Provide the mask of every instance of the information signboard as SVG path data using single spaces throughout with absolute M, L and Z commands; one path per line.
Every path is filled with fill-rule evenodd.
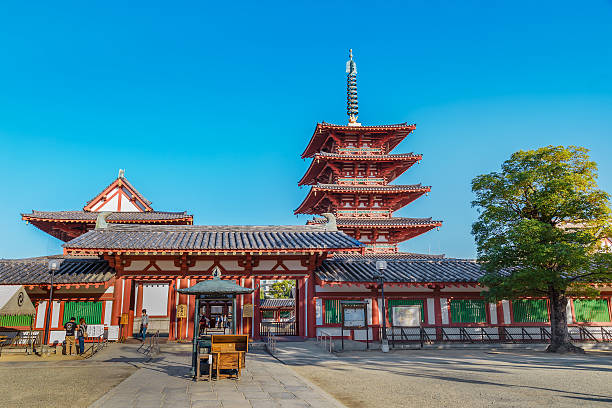
M 180 304 L 177 306 L 176 317 L 179 318 L 186 318 L 187 316 L 187 305 L 185 304 Z
M 405 327 L 420 327 L 421 323 L 421 310 L 420 306 L 414 305 L 399 305 L 392 307 L 392 320 L 394 326 Z
M 344 306 L 343 310 L 344 314 L 344 326 L 354 328 L 352 327 L 360 328 L 366 325 L 365 319 L 366 319 L 365 309 L 361 306 L 351 307 L 350 305 Z
M 112 326 L 108 326 L 108 340 L 115 341 L 117 341 L 119 338 L 119 326 L 117 325 L 110 325 Z

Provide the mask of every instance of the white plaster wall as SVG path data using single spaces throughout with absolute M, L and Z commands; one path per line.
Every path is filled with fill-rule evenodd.
M 142 210 L 131 202 L 129 198 L 125 195 L 123 195 L 121 203 L 121 211 L 124 212 L 142 212 Z
M 51 327 L 56 327 L 59 325 L 60 319 L 60 302 L 55 302 L 55 300 L 52 304 L 51 315 Z
M 322 299 L 320 298 L 316 298 L 315 300 L 316 314 L 316 325 L 321 325 L 323 324 L 322 305 Z
M 143 284 L 143 309 L 147 309 L 147 314 L 151 316 L 167 316 L 168 296 L 169 284 Z
M 44 328 L 46 311 L 47 301 L 42 301 L 44 302 L 40 302 L 37 308 L 36 321 L 36 328 Z
M 573 324 L 572 308 L 571 305 L 572 300 L 569 300 L 566 306 L 566 312 L 567 316 L 566 318 L 567 324 Z
M 427 320 L 428 324 L 433 325 L 435 324 L 435 299 L 433 298 L 427 298 Z
M 141 260 L 136 260 L 132 261 L 129 267 L 128 267 L 123 268 L 127 271 L 143 271 L 150 263 L 149 261 Z
M 238 261 L 222 260 L 218 263 L 223 269 L 228 270 L 242 270 L 243 268 L 239 266 Z
M 442 298 L 441 297 L 440 302 L 442 317 L 442 324 L 449 324 L 449 308 L 448 303 L 446 298 Z
M 197 260 L 194 266 L 189 268 L 190 271 L 205 271 L 211 268 L 214 263 L 212 260 Z
M 507 300 L 502 300 L 502 307 L 504 319 L 504 324 L 511 324 L 510 309 L 509 301 Z
M 490 319 L 490 323 L 492 324 L 496 324 L 498 323 L 497 316 L 497 305 L 494 303 L 489 303 Z
M 118 195 L 115 195 L 113 198 L 108 201 L 98 209 L 95 210 L 99 212 L 108 211 L 118 211 Z M 112 195 L 116 190 L 114 190 L 113 193 L 109 194 L 108 196 Z
M 156 260 L 155 263 L 162 271 L 176 271 L 180 270 L 180 267 L 176 266 L 175 265 L 173 260 Z
M 305 266 L 302 266 L 300 261 L 298 260 L 286 260 L 282 263 L 290 270 L 303 271 L 309 269 Z
M 277 263 L 277 261 L 273 260 L 261 260 L 257 266 L 253 267 L 253 270 L 256 271 L 265 270 L 270 271 Z
M 111 323 L 112 311 L 113 302 L 111 301 L 105 301 L 104 320 L 103 324 L 108 325 L 112 324 Z

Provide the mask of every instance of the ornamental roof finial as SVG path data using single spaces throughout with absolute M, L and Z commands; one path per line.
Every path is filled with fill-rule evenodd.
M 353 60 L 353 54 L 351 48 L 349 51 L 349 60 L 346 64 L 347 82 L 347 113 L 349 117 L 349 126 L 360 126 L 360 123 L 357 122 L 358 112 L 358 107 L 357 88 L 356 77 L 357 71 L 356 64 Z

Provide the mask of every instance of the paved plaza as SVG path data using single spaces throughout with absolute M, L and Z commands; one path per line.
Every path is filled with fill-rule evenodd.
M 162 345 L 162 353 L 160 357 L 146 363 L 137 363 L 140 368 L 132 375 L 93 404 L 92 408 L 133 408 L 166 407 L 178 408 L 187 407 L 238 407 L 242 408 L 251 407 L 317 407 L 324 408 L 341 407 L 342 405 L 319 389 L 301 378 L 289 368 L 262 350 L 252 350 L 247 355 L 247 368 L 243 370 L 240 379 L 223 379 L 219 381 L 202 381 L 194 382 L 189 375 L 190 355 L 187 347 L 171 347 L 165 350 Z M 124 354 L 123 359 L 129 361 L 130 357 Z M 130 355 L 135 354 L 129 349 Z
M 386 355 L 378 351 L 355 351 L 333 354 L 326 353 L 313 342 L 298 343 L 278 343 L 277 357 L 287 363 L 293 370 L 319 385 L 347 406 L 356 408 L 367 407 L 403 407 L 407 406 L 436 408 L 447 407 L 612 407 L 612 353 L 608 351 L 589 352 L 585 355 L 552 355 L 542 351 L 545 345 L 537 349 L 440 349 L 392 351 Z

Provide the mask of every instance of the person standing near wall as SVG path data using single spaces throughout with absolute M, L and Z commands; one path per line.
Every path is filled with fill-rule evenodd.
M 66 352 L 67 355 L 73 355 L 73 349 L 75 349 L 75 331 L 77 327 L 76 321 L 75 317 L 71 317 L 69 321 L 64 325 L 65 330 Z M 76 350 L 74 350 L 74 351 L 76 355 Z
M 79 347 L 78 354 L 83 354 L 84 352 L 84 341 L 86 336 L 87 338 L 87 326 L 86 322 L 84 318 L 80 318 L 78 328 L 78 345 Z
M 146 308 L 142 310 L 141 322 L 140 333 L 141 341 L 144 342 L 146 338 L 146 334 L 149 322 L 149 317 L 147 314 Z

